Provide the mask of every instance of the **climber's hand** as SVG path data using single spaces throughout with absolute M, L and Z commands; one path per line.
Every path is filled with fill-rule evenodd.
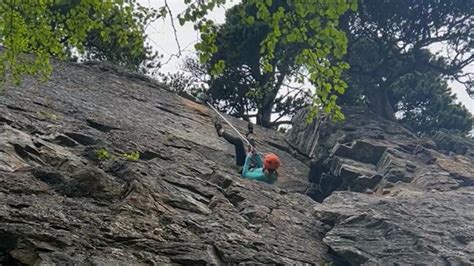
M 256 150 L 254 146 L 250 146 L 250 148 L 249 149 L 251 154 L 256 154 L 257 151 Z

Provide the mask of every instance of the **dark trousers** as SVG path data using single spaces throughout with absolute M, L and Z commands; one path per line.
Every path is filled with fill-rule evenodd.
M 238 137 L 236 137 L 226 132 L 223 132 L 223 137 L 230 143 L 235 147 L 236 162 L 237 166 L 243 166 L 245 162 L 246 154 L 246 153 L 243 141 Z

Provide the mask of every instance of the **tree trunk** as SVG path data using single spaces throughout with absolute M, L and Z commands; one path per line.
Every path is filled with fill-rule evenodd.
M 273 124 L 271 121 L 271 117 L 275 100 L 282 85 L 286 76 L 286 72 L 282 71 L 278 77 L 275 84 L 270 92 L 266 93 L 263 98 L 261 105 L 258 111 L 257 120 L 257 124 L 262 126 L 266 128 L 272 128 Z
M 263 99 L 261 108 L 258 109 L 257 124 L 258 124 L 266 128 L 270 128 L 272 127 L 271 118 L 274 102 L 275 99 L 277 95 L 278 90 L 274 90 L 271 92 L 266 94 Z
M 392 121 L 396 121 L 395 113 L 389 100 L 387 92 L 385 89 L 380 88 L 378 89 L 373 91 L 369 94 L 367 95 L 370 103 L 369 104 L 369 109 L 370 109 L 384 118 L 389 120 Z

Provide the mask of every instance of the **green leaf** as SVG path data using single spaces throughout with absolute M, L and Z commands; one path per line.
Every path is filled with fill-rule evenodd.
M 247 24 L 252 25 L 255 23 L 255 18 L 252 16 L 248 16 L 244 19 L 246 19 Z

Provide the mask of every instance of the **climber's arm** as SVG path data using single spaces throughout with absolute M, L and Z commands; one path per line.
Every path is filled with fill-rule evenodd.
M 252 159 L 252 155 L 250 154 L 246 157 L 242 172 L 242 176 L 247 179 L 263 181 L 265 181 L 265 173 L 264 175 L 263 170 L 260 166 L 259 168 L 254 168 L 253 171 L 250 171 L 249 167 Z M 261 162 L 261 160 L 260 156 L 257 155 L 260 159 Z
M 253 157 L 256 168 L 263 168 L 263 162 L 260 154 L 258 153 L 254 153 Z

